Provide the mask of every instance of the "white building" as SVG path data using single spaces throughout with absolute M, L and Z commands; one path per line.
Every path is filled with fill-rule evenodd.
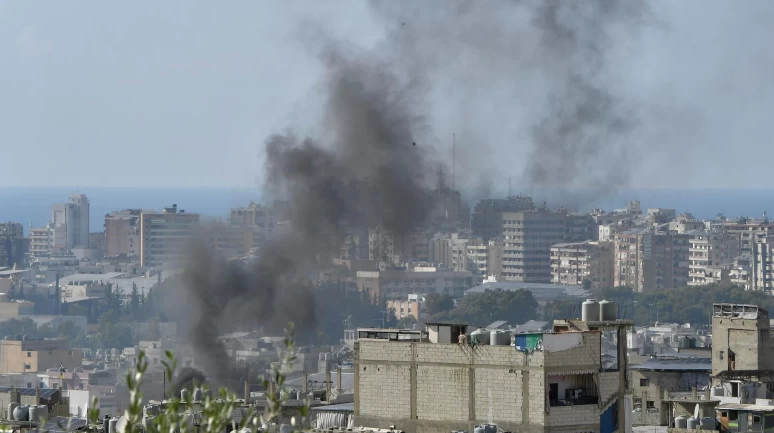
M 64 203 L 58 203 L 51 206 L 52 214 L 51 225 L 54 230 L 64 230 L 65 249 L 70 250 L 77 246 L 89 248 L 89 201 L 85 194 L 76 194 L 71 196 L 68 202 Z

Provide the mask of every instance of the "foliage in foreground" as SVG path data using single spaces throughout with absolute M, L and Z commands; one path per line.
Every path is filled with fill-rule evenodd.
M 126 378 L 130 396 L 129 408 L 125 411 L 126 425 L 123 433 L 157 433 L 178 432 L 221 433 L 227 431 L 244 429 L 270 431 L 277 426 L 283 404 L 288 398 L 284 388 L 285 376 L 280 372 L 284 366 L 288 366 L 295 362 L 294 349 L 294 331 L 291 323 L 285 339 L 285 346 L 281 354 L 281 362 L 271 366 L 270 377 L 261 377 L 266 397 L 265 410 L 260 414 L 250 407 L 242 418 L 241 424 L 235 425 L 232 421 L 232 413 L 243 406 L 243 402 L 232 392 L 223 387 L 213 394 L 203 385 L 204 398 L 202 403 L 196 405 L 181 400 L 179 395 L 169 398 L 165 407 L 143 425 L 143 399 L 140 389 L 148 367 L 148 360 L 143 351 L 138 356 L 137 366 L 127 374 Z M 309 400 L 299 410 L 300 418 L 291 418 L 292 432 L 298 432 L 305 423 L 309 413 Z M 178 365 L 172 353 L 167 351 L 164 363 L 167 380 L 171 382 Z M 88 414 L 89 424 L 94 428 L 102 423 L 98 407 L 98 402 L 95 397 Z M 199 425 L 198 431 L 193 425 Z

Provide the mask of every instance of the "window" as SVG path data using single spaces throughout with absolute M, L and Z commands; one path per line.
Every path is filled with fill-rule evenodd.
M 27 353 L 27 357 L 30 358 L 31 357 L 31 353 L 29 350 Z
M 186 360 L 186 367 L 190 368 L 192 365 L 192 361 L 188 360 L 187 362 Z
M 645 387 L 649 386 L 649 379 L 647 378 L 643 378 L 645 379 L 640 379 L 640 385 L 641 387 Z
M 24 364 L 24 369 L 27 370 L 31 369 L 31 365 L 29 364 Z
M 734 397 L 739 397 L 739 383 L 735 382 L 732 382 L 730 383 L 731 387 L 731 396 Z
M 649 409 L 654 409 L 655 407 L 655 401 L 648 400 L 646 403 L 646 408 Z
M 32 384 L 31 382 L 27 382 L 27 389 L 31 389 L 32 388 Z
M 83 382 L 80 382 L 79 385 L 79 389 L 82 390 L 83 390 L 84 386 Z
M 752 424 L 760 424 L 761 422 L 761 416 L 759 415 L 752 415 Z
M 719 354 L 720 361 L 721 360 L 725 359 L 724 358 L 724 351 L 720 351 Z

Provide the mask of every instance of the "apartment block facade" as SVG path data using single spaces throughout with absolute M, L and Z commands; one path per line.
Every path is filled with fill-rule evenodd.
M 68 348 L 66 340 L 47 339 L 45 340 L 0 340 L 0 373 L 13 373 L 44 372 L 48 369 L 63 366 L 69 371 L 81 366 L 82 352 Z
M 159 266 L 166 263 L 173 263 L 183 258 L 185 254 L 185 250 L 194 234 L 200 219 L 199 214 L 186 212 L 182 210 L 178 211 L 177 205 L 173 205 L 160 212 L 148 211 L 142 211 L 140 219 L 140 266 Z
M 104 227 L 105 238 L 104 242 L 105 254 L 106 257 L 115 257 L 120 256 L 135 257 L 140 255 L 140 217 L 143 211 L 139 209 L 128 209 L 114 212 L 105 216 Z
M 557 244 L 551 247 L 551 271 L 552 275 L 551 282 L 555 284 L 570 285 L 587 285 L 594 290 L 613 287 L 613 242 L 594 242 L 588 241 L 586 242 Z
M 428 257 L 430 262 L 441 265 L 450 270 L 457 271 L 464 271 L 468 270 L 468 256 L 467 247 L 468 239 L 464 238 L 459 238 L 457 233 L 439 235 L 429 240 Z
M 774 290 L 774 234 L 757 238 L 752 245 L 750 285 L 751 290 L 771 291 Z
M 615 234 L 614 245 L 614 286 L 628 286 L 639 292 L 664 289 L 678 287 L 684 284 L 683 279 L 688 276 L 681 276 L 679 263 L 683 260 L 682 254 L 674 254 L 673 249 L 675 240 L 671 234 L 654 232 L 650 229 L 634 229 Z M 687 266 L 684 270 L 687 275 Z
M 384 297 L 388 299 L 403 299 L 412 293 L 421 295 L 433 293 L 446 294 L 459 298 L 464 297 L 464 291 L 474 286 L 474 275 L 468 271 L 445 271 L 430 267 L 428 268 L 415 268 L 405 271 L 357 271 L 356 276 L 356 282 L 358 290 L 365 291 L 378 298 Z
M 689 236 L 690 247 L 689 252 L 689 278 L 688 285 L 704 285 L 717 281 L 719 271 L 721 281 L 723 277 L 722 267 L 731 264 L 739 254 L 739 241 L 737 235 L 728 233 L 718 232 L 689 231 L 685 233 Z

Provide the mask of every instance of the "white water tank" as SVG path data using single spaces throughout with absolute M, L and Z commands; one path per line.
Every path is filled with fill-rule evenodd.
M 604 300 L 599 303 L 599 313 L 601 321 L 613 321 L 617 320 L 618 313 L 616 304 L 611 301 Z
M 200 388 L 196 388 L 193 394 L 194 401 L 199 402 L 201 402 L 203 399 L 203 390 Z
M 600 321 L 600 309 L 599 304 L 596 300 L 592 299 L 588 299 L 582 303 L 582 321 L 587 322 L 592 321 Z
M 503 330 L 492 330 L 490 333 L 490 345 L 494 346 L 497 345 L 503 345 L 508 346 L 511 342 L 511 332 Z
M 39 421 L 39 417 L 38 408 L 36 405 L 30 405 L 29 408 L 29 414 L 28 421 L 33 422 L 35 422 Z
M 699 424 L 699 420 L 693 417 L 689 417 L 691 418 L 688 418 L 686 424 L 686 428 L 690 430 L 695 430 L 697 429 Z
M 38 405 L 37 408 L 37 415 L 40 421 L 41 420 L 48 420 L 48 407 L 45 405 Z
M 675 428 L 678 429 L 686 429 L 687 427 L 687 419 L 686 417 L 681 415 L 675 418 Z
M 14 414 L 13 416 L 14 411 L 19 405 L 19 404 L 15 402 L 10 402 L 7 408 L 7 419 L 12 421 L 13 419 L 14 421 Z
M 475 338 L 475 343 L 482 345 L 490 345 L 490 332 L 482 328 L 471 333 L 471 337 Z
M 116 433 L 117 427 L 118 418 L 111 418 L 109 421 L 109 433 Z

